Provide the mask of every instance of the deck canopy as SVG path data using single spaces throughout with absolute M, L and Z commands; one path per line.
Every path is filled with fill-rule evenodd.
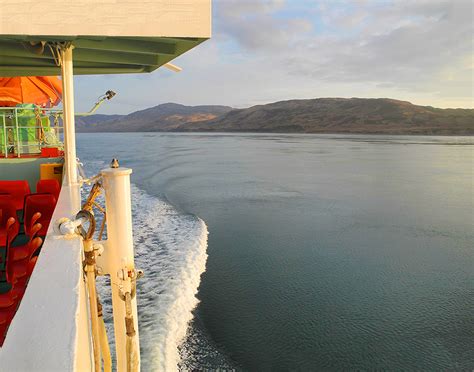
M 168 1 L 146 0 L 79 0 L 72 2 L 49 0 L 26 0 L 20 1 L 0 0 L 0 76 L 60 75 L 60 68 L 55 61 L 55 51 L 58 43 L 71 43 L 74 47 L 73 54 L 74 74 L 105 74 L 150 72 L 167 63 L 209 38 L 211 31 L 211 7 L 210 0 L 172 0 Z

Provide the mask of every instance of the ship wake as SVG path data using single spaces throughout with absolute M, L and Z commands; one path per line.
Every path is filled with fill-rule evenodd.
M 151 196 L 132 184 L 132 200 L 133 230 L 135 249 L 135 266 L 144 271 L 145 276 L 137 282 L 141 359 L 142 371 L 176 371 L 180 362 L 179 347 L 185 338 L 189 323 L 193 317 L 192 312 L 198 303 L 196 296 L 200 282 L 201 275 L 205 270 L 207 255 L 207 237 L 208 233 L 206 224 L 196 216 L 179 212 L 171 205 L 155 197 Z M 104 307 L 104 317 L 113 355 L 114 353 L 112 309 L 107 278 L 99 278 L 99 291 Z
M 192 318 L 192 311 L 198 303 L 196 296 L 200 281 L 201 274 L 205 271 L 207 256 L 207 228 L 204 222 L 195 216 L 178 212 L 175 208 L 161 200 L 150 196 L 132 185 L 132 207 L 133 213 L 136 266 L 145 271 L 145 277 L 138 282 L 138 296 L 140 335 L 142 358 L 142 370 L 151 370 L 168 371 L 177 370 L 180 359 L 178 349 L 185 337 L 188 325 Z

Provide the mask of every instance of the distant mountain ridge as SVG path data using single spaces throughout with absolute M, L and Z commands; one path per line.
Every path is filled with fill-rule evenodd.
M 160 105 L 126 115 L 96 115 L 76 119 L 78 132 L 128 132 L 143 131 L 186 132 L 190 131 L 239 132 L 319 133 L 399 134 L 456 135 L 474 135 L 474 109 L 441 109 L 428 106 L 413 105 L 409 102 L 385 98 L 374 99 L 358 98 L 319 98 L 315 99 L 282 101 L 243 109 L 233 109 L 227 106 L 187 106 L 170 103 Z
M 177 130 L 180 124 L 212 120 L 232 110 L 232 107 L 214 105 L 196 106 L 188 106 L 172 103 L 166 103 L 148 109 L 137 111 L 127 115 L 93 115 L 86 117 L 76 117 L 76 128 L 78 132 L 139 132 L 170 131 Z

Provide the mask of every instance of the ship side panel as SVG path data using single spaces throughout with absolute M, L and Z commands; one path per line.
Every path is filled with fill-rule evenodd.
M 54 371 L 91 370 L 90 340 L 88 332 L 87 310 L 82 272 L 82 240 L 78 237 L 67 238 L 55 232 L 54 227 L 58 219 L 64 217 L 73 218 L 76 211 L 80 209 L 80 191 L 78 185 L 69 186 L 63 185 L 61 192 L 42 250 L 19 308 L 8 331 L 4 345 L 0 350 L 0 365 L 2 371 L 26 371 L 31 370 Z

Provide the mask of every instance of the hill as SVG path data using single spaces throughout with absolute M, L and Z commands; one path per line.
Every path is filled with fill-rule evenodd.
M 188 106 L 172 103 L 166 103 L 150 108 L 132 113 L 128 115 L 93 115 L 86 117 L 76 117 L 76 128 L 78 132 L 144 132 L 167 131 L 176 130 L 180 124 L 188 123 L 192 123 L 214 119 L 226 113 L 233 108 L 225 106 Z
M 114 115 L 96 114 L 88 116 L 76 116 L 75 121 L 76 130 L 80 132 L 86 130 L 90 127 L 95 127 L 99 124 L 104 122 L 116 120 L 126 115 Z
M 78 125 L 78 131 L 98 132 L 171 131 L 261 132 L 300 133 L 340 133 L 385 134 L 474 135 L 474 109 L 441 109 L 428 106 L 417 106 L 408 102 L 384 98 L 375 99 L 355 98 L 320 98 L 318 99 L 284 101 L 242 109 L 235 109 L 225 106 L 187 106 L 169 103 L 123 116 L 96 115 L 86 118 L 87 122 Z
M 334 98 L 322 98 L 307 100 L 291 100 L 256 106 L 245 109 L 233 110 L 218 118 L 206 122 L 194 123 L 179 126 L 177 130 L 192 131 L 270 132 L 301 133 L 326 133 L 405 134 L 474 135 L 474 109 L 441 109 L 428 106 L 418 106 L 407 102 L 390 99 Z

